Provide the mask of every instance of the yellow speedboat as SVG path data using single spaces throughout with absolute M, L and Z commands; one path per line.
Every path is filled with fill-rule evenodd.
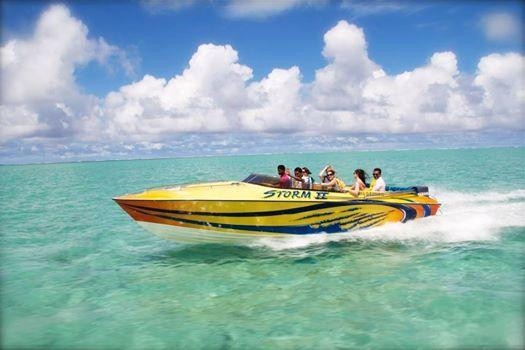
M 321 233 L 332 233 L 362 229 L 381 225 L 388 222 L 403 222 L 436 214 L 440 204 L 428 195 L 428 187 L 409 187 L 383 193 L 365 192 L 356 197 L 349 193 L 333 192 L 324 190 L 282 189 L 274 187 L 279 178 L 263 175 L 253 174 L 243 181 L 205 183 L 157 188 L 113 198 L 130 216 L 146 229 L 162 237 L 184 243 L 233 242 L 263 238 L 272 238 Z

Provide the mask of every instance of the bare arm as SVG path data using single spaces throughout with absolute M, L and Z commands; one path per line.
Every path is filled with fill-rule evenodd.
M 357 179 L 356 183 L 352 187 L 349 192 L 353 195 L 356 196 L 358 196 L 361 189 L 362 188 L 364 189 L 365 187 L 364 183 L 359 179 Z
M 321 178 L 321 183 L 324 179 L 324 174 L 325 174 L 328 167 L 330 167 L 330 165 L 326 165 L 320 172 L 319 175 L 320 180 Z

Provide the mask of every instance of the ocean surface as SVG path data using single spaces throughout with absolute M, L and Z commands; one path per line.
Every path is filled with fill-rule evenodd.
M 0 166 L 0 238 L 1 348 L 90 349 L 242 349 L 441 348 L 524 348 L 525 280 L 525 148 L 425 150 L 213 157 L 32 165 Z M 290 167 L 307 166 L 316 173 L 326 163 L 332 164 L 343 179 L 350 183 L 353 169 L 381 167 L 388 185 L 427 185 L 443 205 L 440 215 L 403 224 L 392 224 L 375 229 L 335 235 L 322 234 L 279 240 L 263 240 L 247 246 L 211 245 L 186 246 L 161 239 L 143 230 L 110 199 L 114 196 L 160 185 L 217 180 L 244 179 L 250 172 L 273 173 L 280 162 Z

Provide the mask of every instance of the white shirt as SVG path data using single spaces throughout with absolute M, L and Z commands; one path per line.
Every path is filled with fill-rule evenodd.
M 378 177 L 380 178 L 376 179 L 375 183 L 372 189 L 372 191 L 377 192 L 385 192 L 385 189 L 386 185 L 382 177 Z
M 312 184 L 310 176 L 306 175 L 302 177 L 303 181 L 303 189 L 310 189 L 312 188 Z
M 297 189 L 301 189 L 303 185 L 301 181 L 296 180 L 295 178 L 291 178 L 292 182 L 292 186 L 290 187 Z

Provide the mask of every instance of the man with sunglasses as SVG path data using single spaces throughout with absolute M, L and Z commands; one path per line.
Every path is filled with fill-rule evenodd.
M 381 169 L 376 167 L 373 171 L 373 178 L 371 182 L 369 187 L 372 192 L 381 192 L 379 193 L 385 192 L 386 185 L 384 180 L 382 179 L 381 174 Z

